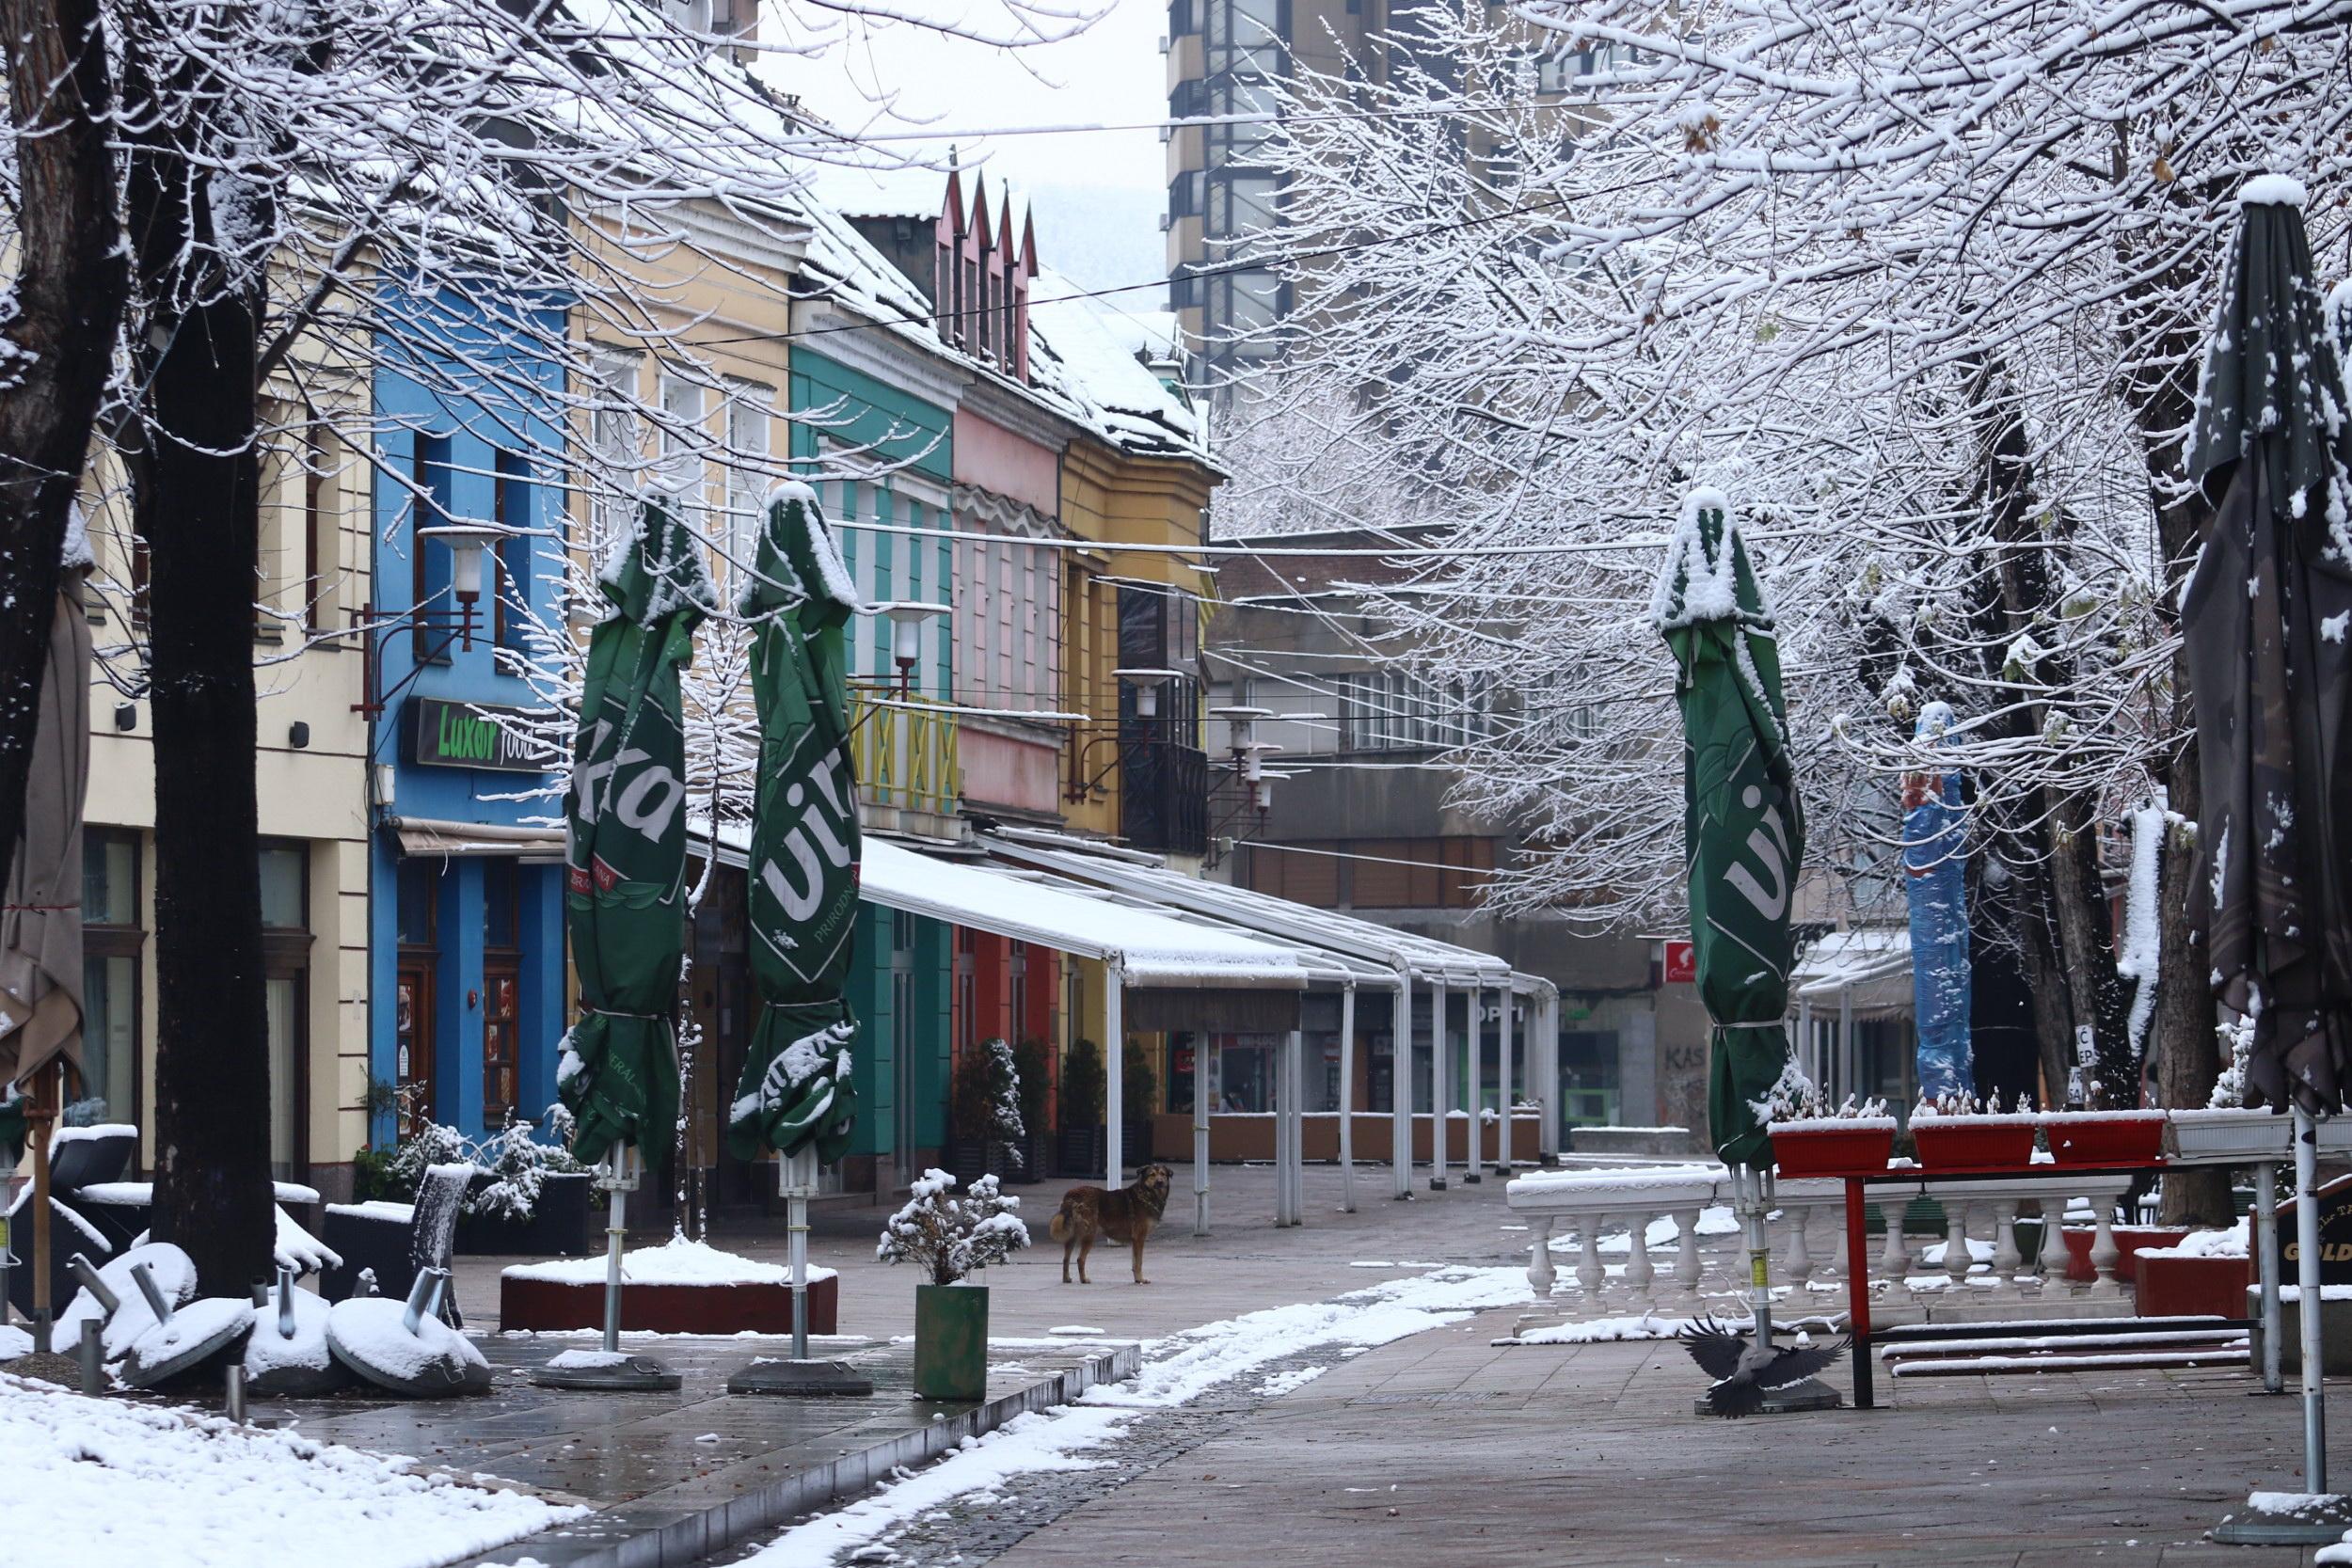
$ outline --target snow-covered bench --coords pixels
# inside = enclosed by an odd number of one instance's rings
[[[1742,1285],[1736,1269],[1708,1277],[1712,1259],[1701,1254],[1698,1237],[1735,1229],[1725,1211],[1733,1196],[1729,1173],[1720,1164],[1697,1164],[1534,1173],[1510,1182],[1505,1202],[1530,1227],[1529,1280],[1540,1296],[1549,1296],[1557,1277],[1550,1243],[1555,1229],[1573,1231],[1579,1248],[1572,1277],[1587,1301],[1630,1306],[1731,1292]],[[1861,1264],[1873,1278],[1919,1294],[1966,1288],[1973,1299],[2004,1300],[2064,1289],[2065,1255],[2055,1227],[2044,1227],[2046,1243],[2029,1259],[2018,1246],[2017,1215],[2024,1200],[2040,1200],[2046,1213],[2088,1209],[2080,1220],[2093,1228],[2090,1260],[2097,1277],[2080,1290],[2088,1298],[2115,1298],[2120,1254],[2109,1217],[2130,1177],[2055,1173],[2051,1177],[1993,1181],[1943,1180],[1928,1175],[1868,1182],[1865,1197],[1885,1221],[1884,1240]],[[1776,1283],[1844,1288],[1849,1269],[1841,1180],[1780,1180],[1772,1190],[1773,1212],[1767,1222]],[[1948,1230],[1939,1254],[1931,1244],[1915,1257],[1902,1230],[1903,1211],[1922,1194],[1942,1203]],[[1603,1255],[1625,1251],[1623,1268],[1613,1273]],[[1743,1259],[1736,1245],[1712,1259]],[[1623,1240],[1602,1235],[1616,1227],[1627,1227]],[[1970,1277],[1978,1261],[1988,1264],[1985,1275]],[[1656,1259],[1661,1250],[1671,1254],[1663,1270]]]

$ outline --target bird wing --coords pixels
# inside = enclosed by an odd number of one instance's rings
[[[1705,1397],[1712,1413],[1721,1418],[1739,1418],[1752,1415],[1761,1408],[1766,1390],[1750,1376],[1737,1376],[1719,1381],[1707,1391]]]
[[[1779,1352],[1771,1363],[1756,1373],[1757,1382],[1767,1387],[1778,1387],[1800,1381],[1826,1370],[1850,1347],[1851,1340],[1849,1337],[1832,1343],[1785,1349]]]
[[[1724,1331],[1711,1316],[1686,1326],[1677,1336],[1695,1364],[1710,1377],[1719,1380],[1731,1377],[1740,1368],[1746,1346],[1742,1338]]]

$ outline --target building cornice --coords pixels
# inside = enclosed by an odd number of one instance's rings
[[[912,341],[894,329],[899,322],[849,309],[834,297],[819,295],[803,300],[793,328],[796,338],[815,333],[826,334],[806,351],[867,375],[952,413],[958,407],[972,378],[968,371],[942,357],[938,350]]]

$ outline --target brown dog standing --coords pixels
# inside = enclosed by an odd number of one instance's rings
[[[1172,1183],[1172,1171],[1162,1164],[1144,1166],[1134,1182],[1119,1190],[1086,1185],[1069,1190],[1048,1227],[1053,1240],[1064,1243],[1063,1283],[1069,1283],[1072,1252],[1076,1252],[1079,1283],[1089,1283],[1086,1270],[1088,1256],[1097,1238],[1132,1246],[1134,1283],[1148,1284],[1141,1271],[1146,1239],[1164,1214]]]

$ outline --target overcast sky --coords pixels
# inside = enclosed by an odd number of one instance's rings
[[[938,132],[937,143],[890,144],[893,151],[945,163],[952,138],[961,163],[1009,179],[1033,198],[1041,263],[1094,289],[1163,277],[1166,268],[1159,215],[1165,204],[1164,148],[1155,131],[1091,132],[977,139],[952,134],[1020,126],[1152,122],[1166,116],[1165,63],[1157,46],[1168,22],[1165,0],[1113,0],[1110,11],[1076,39],[1016,50],[995,50],[903,24],[861,24],[851,41],[818,63],[771,56],[761,71],[838,125],[879,130],[877,107],[886,103],[896,127]],[[1005,15],[987,0],[930,0],[977,29],[1002,31]],[[1156,294],[1129,294],[1120,301],[1131,307],[1157,307]]]

